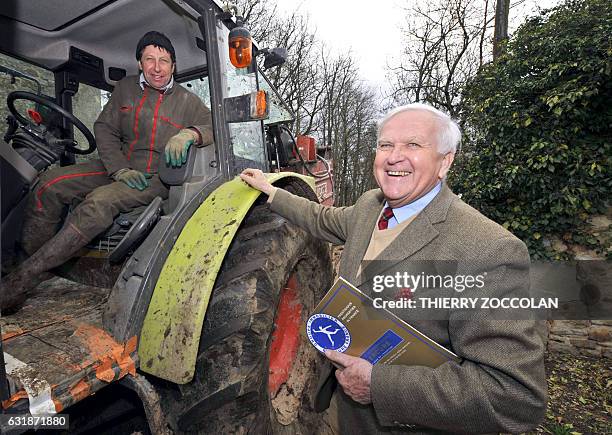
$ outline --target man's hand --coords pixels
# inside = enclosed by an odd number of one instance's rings
[[[198,140],[198,134],[194,131],[190,129],[182,129],[179,133],[170,138],[165,148],[165,158],[166,164],[175,167],[179,167],[186,163],[188,150],[191,145]]]
[[[370,386],[371,380],[372,364],[361,358],[351,356],[332,350],[326,350],[325,354],[328,359],[344,367],[344,369],[337,369],[335,375],[338,381],[347,395],[353,400],[361,404],[366,405],[372,403]]]
[[[114,176],[115,181],[125,182],[130,188],[137,189],[141,191],[147,188],[149,185],[147,178],[151,178],[153,176],[150,174],[144,174],[139,171],[131,169],[127,169],[129,170],[124,170]]]
[[[243,171],[240,175],[241,179],[252,187],[268,195],[275,189],[272,185],[267,179],[261,170],[257,169],[252,169],[248,168]]]

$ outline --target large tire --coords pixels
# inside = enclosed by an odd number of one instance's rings
[[[172,418],[175,431],[181,433],[248,434],[280,433],[285,434],[311,434],[320,424],[321,416],[313,411],[313,400],[324,357],[298,333],[295,324],[287,326],[288,334],[283,331],[274,332],[275,323],[285,324],[287,319],[279,319],[288,315],[279,306],[289,309],[301,327],[331,284],[332,268],[327,244],[315,239],[280,216],[269,211],[261,199],[246,217],[231,246],[215,284],[205,320],[194,379],[191,383],[179,387],[162,398]],[[290,373],[279,380],[276,372],[269,387],[269,372],[284,364],[283,353],[290,355],[285,368]],[[307,197],[310,192],[297,182],[284,188]],[[273,340],[279,340],[274,351],[274,367],[270,367],[270,354]],[[296,291],[292,293],[287,288],[288,281],[295,285]],[[294,349],[278,349],[278,343],[290,348],[292,340]]]

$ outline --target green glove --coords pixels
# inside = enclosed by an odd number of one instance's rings
[[[131,169],[126,169],[128,170],[123,170],[114,176],[115,181],[125,182],[130,188],[137,189],[141,191],[145,189],[149,186],[147,179],[152,177],[152,174],[145,174],[139,171]]]
[[[186,163],[188,149],[198,138],[198,134],[194,131],[190,129],[182,129],[179,133],[170,138],[165,148],[165,160],[167,165],[174,167],[179,167]]]

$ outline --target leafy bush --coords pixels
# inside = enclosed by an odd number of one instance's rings
[[[591,214],[604,212],[611,195],[612,86],[610,80],[612,73],[612,11],[609,0],[577,0],[567,2],[528,21],[519,28],[507,44],[505,54],[484,68],[466,85],[463,98],[462,117],[465,133],[465,146],[449,179],[456,192],[461,192],[466,201],[509,229],[526,242],[534,258],[551,257],[555,254],[541,242],[549,236],[557,236],[568,242],[585,243],[593,247],[596,241],[579,230],[582,222]]]

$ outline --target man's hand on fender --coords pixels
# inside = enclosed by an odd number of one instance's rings
[[[118,172],[113,178],[117,181],[123,182],[129,186],[130,188],[137,189],[141,191],[147,188],[149,185],[147,178],[151,178],[153,176],[150,174],[143,174],[142,172],[132,169],[124,170]]]
[[[372,364],[361,358],[351,356],[332,350],[326,350],[325,354],[328,359],[344,367],[344,369],[337,369],[335,375],[338,381],[347,395],[353,400],[361,404],[366,405],[372,403],[370,385],[371,380]]]
[[[253,169],[247,168],[240,174],[240,178],[249,185],[254,188],[268,195],[275,189],[272,185],[267,179],[261,170],[257,169]]]
[[[186,163],[188,150],[191,145],[198,140],[198,134],[194,131],[188,128],[187,129],[183,129],[177,134],[170,138],[165,148],[165,160],[167,165],[174,167],[179,167]]]

